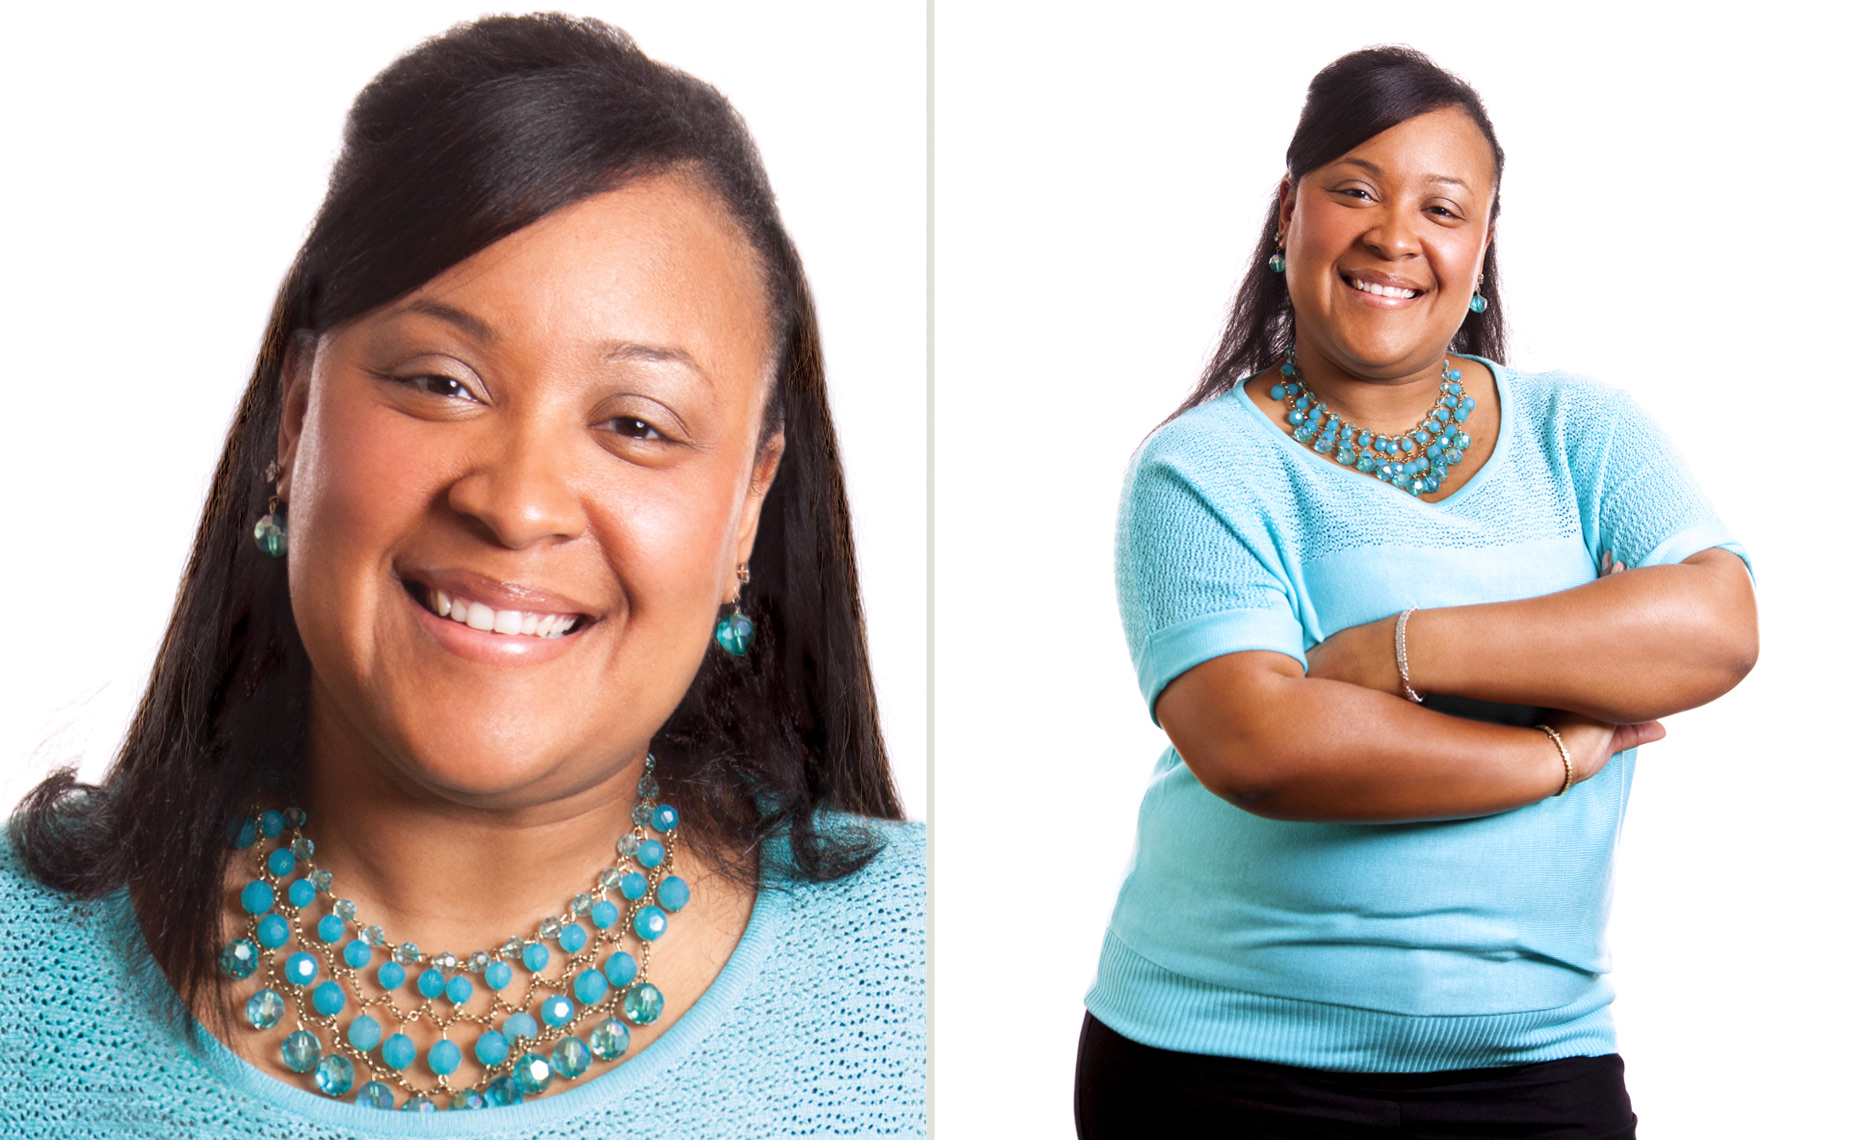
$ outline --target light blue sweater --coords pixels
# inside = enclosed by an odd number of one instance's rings
[[[1605,928],[1611,893],[1612,858],[1635,764],[1631,750],[1566,795],[1482,819],[1393,825],[1338,825],[1266,820],[1208,793],[1171,748],[1159,759],[1139,812],[1137,844],[1110,923],[1088,1009],[1116,1032],[1153,1047],[1343,1071],[1427,1071],[1512,1064],[1614,1052]],[[1494,455],[1459,491],[1431,505],[1297,445],[1238,389],[1185,414],[1156,432],[1131,465],[1120,512],[1117,575],[1122,616],[1142,690],[1151,708],[1167,683],[1197,664],[1237,650],[1273,650],[1295,658],[1336,631],[1406,610],[1537,597],[1595,579],[1604,551],[1630,568],[1673,563],[1715,545],[1743,554],[1697,489],[1672,446],[1633,401],[1615,390],[1561,373],[1521,374],[1493,364],[1502,415]]]
[[[518,1106],[428,1115],[367,1109],[276,1080],[245,1063],[203,1029],[191,1038],[159,1013],[176,1005],[121,892],[98,902],[74,902],[26,878],[9,843],[0,834],[0,1136],[269,1137],[315,1138],[452,1136],[502,1140],[597,1135],[617,1138],[836,1135],[922,1136],[925,1132],[925,851],[922,825],[880,824],[888,846],[863,872],[837,883],[762,887],[743,937],[715,982],[671,1028],[637,1055],[565,1092]]]

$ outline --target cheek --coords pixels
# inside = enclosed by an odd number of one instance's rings
[[[637,472],[632,486],[616,488],[601,496],[592,520],[598,538],[619,575],[633,621],[666,621],[707,625],[720,600],[718,582],[730,557],[739,498],[734,480],[722,471],[695,478],[669,478],[658,472]]]

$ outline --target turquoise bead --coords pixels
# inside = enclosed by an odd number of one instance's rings
[[[1308,409],[1311,405],[1311,399],[1307,396],[1300,396],[1295,402],[1295,407],[1300,410]]]
[[[320,1090],[331,1097],[340,1097],[348,1093],[353,1085],[355,1073],[353,1063],[347,1058],[339,1054],[332,1054],[321,1059],[315,1070],[315,1083]]]
[[[417,1057],[416,1047],[409,1037],[401,1033],[396,1033],[385,1040],[381,1047],[382,1060],[388,1067],[397,1070],[402,1070],[413,1064]]]
[[[571,1000],[561,994],[554,994],[544,999],[539,1008],[540,1019],[547,1025],[553,1028],[560,1028],[570,1023],[575,1018],[575,1006]]]
[[[325,943],[333,943],[338,941],[343,937],[345,930],[345,925],[340,917],[333,914],[322,916],[317,925],[316,930],[318,938]]]
[[[1446,462],[1450,465],[1456,465],[1462,461],[1464,457],[1463,452],[1456,448],[1448,450],[1445,454]]]
[[[551,1067],[557,1075],[569,1080],[575,1079],[586,1072],[593,1060],[589,1045],[577,1037],[569,1036],[559,1040],[551,1054]]]
[[[630,1032],[624,1023],[608,1017],[598,1024],[589,1036],[589,1046],[595,1056],[605,1061],[617,1060],[624,1055],[630,1045]]]
[[[606,930],[614,926],[619,921],[619,911],[616,905],[607,899],[602,899],[593,905],[590,916],[592,921],[599,930]]]
[[[455,1005],[462,1005],[469,1001],[473,992],[473,984],[468,976],[460,974],[448,980],[445,985],[445,994],[448,1000]]]
[[[240,898],[242,908],[250,915],[262,915],[271,910],[275,900],[275,891],[270,884],[262,880],[253,880],[243,888]]]
[[[663,994],[652,983],[642,982],[627,991],[623,1004],[626,1017],[635,1025],[647,1025],[656,1021],[662,1014],[664,1002]]]
[[[387,1110],[394,1108],[394,1094],[389,1085],[376,1081],[369,1081],[358,1091],[355,1102],[358,1106]]]
[[[1287,262],[1281,253],[1275,253],[1268,258],[1268,266],[1271,271],[1277,273],[1284,273]]]
[[[1355,463],[1357,453],[1346,446],[1336,451],[1335,458],[1340,465],[1349,466]],[[661,901],[663,901],[663,890],[661,890]]]
[[[247,1001],[245,1007],[245,1017],[255,1029],[263,1030],[275,1027],[281,1020],[286,1008],[284,999],[276,990],[265,988],[252,995]]]
[[[277,558],[285,556],[288,549],[288,534],[282,517],[274,513],[268,513],[260,518],[254,528],[253,535],[258,549],[268,557]]]
[[[421,953],[417,945],[411,942],[404,942],[393,951],[394,958],[405,966],[417,964],[421,959]]]
[[[309,878],[316,890],[321,891],[329,891],[333,883],[333,874],[328,870],[321,867],[312,872]]]
[[[1466,396],[1461,400],[1460,407],[1468,412],[1474,410],[1477,405],[1476,399],[1470,396]]]
[[[436,1076],[448,1076],[457,1069],[462,1060],[461,1050],[456,1044],[447,1039],[441,1039],[429,1049],[427,1060],[428,1067]]]
[[[300,987],[309,985],[315,978],[318,972],[318,963],[315,957],[308,953],[299,952],[287,957],[284,968],[284,975],[287,982]]]
[[[648,839],[642,842],[637,853],[636,858],[640,865],[649,869],[658,867],[665,857],[665,849],[663,844],[657,840]]]
[[[1462,394],[1464,388],[1458,383],[1450,383],[1447,388],[1448,392],[1454,395]]]
[[[291,851],[285,848],[280,848],[271,852],[267,859],[267,866],[272,874],[281,878],[290,875],[295,869],[297,860]]]
[[[281,1047],[282,1060],[286,1067],[296,1073],[307,1073],[316,1067],[321,1055],[320,1041],[314,1034],[306,1030],[297,1030],[286,1037]]]
[[[494,991],[501,990],[510,984],[513,974],[511,967],[507,963],[500,961],[495,961],[486,966],[484,973],[485,984]]]
[[[557,939],[558,944],[565,953],[572,954],[579,952],[587,943],[588,937],[586,930],[578,924],[570,924],[563,927],[559,933]]]
[[[378,1021],[368,1014],[362,1014],[354,1019],[348,1027],[347,1035],[351,1045],[359,1051],[368,1052],[380,1044],[383,1034],[382,1027]]]
[[[537,1095],[546,1090],[552,1082],[553,1074],[548,1058],[536,1053],[526,1053],[515,1062],[512,1075],[519,1090],[526,1095]]]
[[[1462,423],[1466,421],[1469,417],[1471,410],[1472,409],[1463,403],[1460,407],[1455,409],[1453,413],[1453,419],[1458,422]]]
[[[344,947],[343,956],[345,963],[353,969],[360,969],[366,966],[372,957],[372,948],[364,941],[358,938],[351,941]]]
[[[1374,470],[1375,465],[1375,461],[1372,456],[1365,454],[1358,459],[1355,467],[1359,472],[1368,473]]]
[[[742,614],[734,612],[720,620],[715,631],[715,639],[726,652],[733,656],[742,657],[749,651],[754,639],[754,630],[752,622]]]
[[[488,1030],[479,1036],[474,1045],[473,1053],[480,1064],[486,1067],[492,1067],[501,1063],[509,1056],[509,1040],[501,1033],[494,1030]]]
[[[483,1093],[473,1089],[467,1089],[454,1094],[449,1109],[454,1111],[483,1109],[490,1106],[490,1102],[487,1096]]]
[[[1469,302],[1469,307],[1470,311],[1476,314],[1481,314],[1486,311],[1488,305],[1487,301],[1482,295],[1475,293],[1471,298]]]
[[[312,1006],[321,1015],[332,1016],[340,1012],[346,1004],[346,996],[341,986],[334,981],[325,981],[317,986],[312,992]]]
[[[632,982],[638,971],[638,963],[632,955],[625,951],[617,951],[606,959],[602,966],[602,970],[611,984],[617,988],[623,988]]]
[[[1332,442],[1330,436],[1325,436],[1320,438],[1312,445],[1315,452],[1319,454],[1329,454],[1332,447]]]
[[[606,978],[597,970],[589,969],[578,974],[572,983],[575,999],[585,1005],[593,1005],[605,996],[608,986]]]
[[[1403,437],[1400,442],[1401,451],[1405,453],[1411,453],[1416,450],[1416,442],[1411,438]]]
[[[1288,422],[1294,426],[1301,425],[1306,421],[1307,416],[1304,411],[1295,408],[1288,412]]]
[[[286,824],[283,814],[276,810],[268,810],[261,813],[259,820],[260,829],[266,838],[276,838],[284,831]]]
[[[652,814],[652,827],[662,833],[669,833],[677,827],[679,820],[679,814],[675,807],[662,804],[655,808]]]
[[[1431,458],[1438,459],[1443,453],[1443,448],[1437,441],[1429,444],[1426,450],[1426,455]]]
[[[222,950],[218,959],[220,968],[226,975],[236,980],[249,977],[255,972],[258,961],[258,949],[250,940],[238,939],[227,944]]]
[[[234,821],[232,829],[232,846],[239,850],[245,850],[254,846],[258,838],[258,825],[255,819],[249,817]]]
[[[1459,397],[1455,395],[1449,394],[1441,399],[1441,404],[1448,409],[1456,408],[1461,402]]]
[[[315,899],[316,889],[313,883],[308,879],[297,879],[291,883],[287,890],[287,899],[293,907],[302,908],[308,906]]]
[[[487,1100],[492,1107],[512,1106],[523,1103],[524,1096],[513,1077],[506,1075],[495,1078],[488,1083],[485,1092]]]
[[[1469,435],[1462,431],[1457,433],[1454,437],[1453,442],[1453,446],[1462,451],[1469,449],[1471,444],[1471,439]]]
[[[535,1038],[539,1032],[539,1027],[534,1017],[526,1012],[519,1011],[511,1014],[504,1023],[502,1031],[505,1036],[513,1040],[520,1038]]]
[[[1459,382],[1462,378],[1462,373],[1460,369],[1456,368],[1449,368],[1446,372],[1446,379],[1450,382]]]
[[[549,951],[544,944],[538,942],[526,944],[522,953],[522,961],[526,968],[534,973],[544,969],[549,959]]]
[[[1274,384],[1269,390],[1269,398],[1275,401],[1283,400],[1286,390],[1283,384]]]
[[[643,940],[652,941],[664,934],[667,926],[667,915],[659,907],[650,905],[641,908],[635,915],[633,925],[636,934]]]
[[[682,910],[690,901],[690,890],[688,884],[679,876],[668,876],[660,882],[656,895],[658,904],[667,911],[676,912]],[[1354,461],[1354,455],[1344,458],[1351,453],[1339,452],[1338,461],[1346,464]]]
[[[445,990],[445,979],[442,973],[436,968],[428,968],[417,978],[417,990],[424,997],[429,999],[436,998]]]
[[[626,874],[621,881],[620,890],[622,896],[630,901],[636,901],[644,897],[648,891],[649,885],[648,881],[644,875],[635,871]]]
[[[304,810],[296,806],[291,806],[284,810],[283,817],[286,824],[291,827],[302,828],[307,822],[307,815]]]
[[[389,960],[380,967],[377,973],[377,982],[383,989],[391,991],[397,989],[404,984],[406,976],[405,968],[397,961]]]
[[[437,1111],[435,1103],[429,1098],[423,1095],[416,1095],[403,1104],[401,1112],[430,1113]]]
[[[311,858],[314,852],[314,844],[308,837],[299,836],[291,842],[290,850],[295,857],[300,860],[307,860]]]

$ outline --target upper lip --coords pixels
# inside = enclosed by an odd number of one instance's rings
[[[433,590],[440,590],[452,597],[485,604],[495,610],[515,610],[543,614],[570,614],[588,618],[597,617],[595,607],[581,600],[527,583],[504,580],[461,568],[443,568],[398,572],[404,582]]]
[[[1371,270],[1343,270],[1342,274],[1347,279],[1366,284],[1374,284],[1389,288],[1398,288],[1421,293],[1426,291],[1426,287],[1407,278]]]

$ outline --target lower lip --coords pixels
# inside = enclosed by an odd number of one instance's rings
[[[1345,279],[1342,286],[1352,296],[1358,300],[1375,308],[1387,310],[1397,309],[1408,306],[1420,300],[1426,293],[1419,293],[1411,297],[1395,297],[1378,295],[1357,289]]]
[[[553,660],[571,649],[582,631],[551,638],[517,634],[513,635],[478,630],[449,618],[441,618],[402,591],[422,628],[442,647],[458,656],[477,663],[505,666],[531,665]]]

